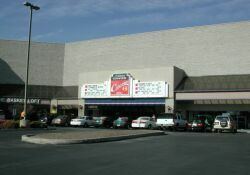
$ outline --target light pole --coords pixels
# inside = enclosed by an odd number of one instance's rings
[[[27,57],[26,74],[25,88],[24,103],[24,109],[23,113],[24,117],[24,120],[26,120],[27,110],[27,91],[29,76],[29,67],[30,51],[31,36],[32,26],[32,18],[33,10],[38,10],[41,8],[39,7],[34,5],[26,1],[23,5],[29,7],[30,11],[30,16],[29,27],[29,31],[28,46]]]

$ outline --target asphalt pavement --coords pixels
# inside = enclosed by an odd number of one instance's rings
[[[27,143],[21,141],[21,136],[25,134],[33,134],[48,133],[52,130],[8,131],[4,131],[0,130],[0,175],[31,175],[58,174],[62,175],[67,174],[78,175],[82,174],[89,175],[106,174],[113,175],[142,174],[146,175],[151,174],[169,174],[173,175],[178,174],[198,175],[224,174],[231,175],[235,174],[246,175],[250,174],[250,134],[242,133],[233,134],[231,133],[200,133],[178,132],[170,132],[166,135],[139,138],[112,142],[107,142],[87,144],[57,145],[42,145]],[[59,128],[53,132],[69,131],[78,132],[78,129],[70,129]],[[81,131],[89,131],[95,128],[81,129]]]

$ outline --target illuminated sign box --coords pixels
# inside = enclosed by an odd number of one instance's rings
[[[108,82],[104,82],[103,84],[86,84],[81,87],[81,97],[84,98],[104,98],[109,96],[108,93]]]
[[[168,84],[166,82],[162,81],[144,82],[140,82],[136,80],[134,80],[133,83],[133,97],[142,97],[140,98],[149,97],[168,97]]]
[[[164,81],[141,82],[137,80],[134,80],[132,76],[130,74],[124,73],[122,74],[113,74],[111,77],[109,81],[106,81],[102,84],[84,84],[81,88],[81,98],[141,98],[162,97],[168,97],[168,84]]]

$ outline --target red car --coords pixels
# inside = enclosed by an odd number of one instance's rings
[[[211,116],[209,115],[199,115],[195,116],[189,123],[188,121],[188,130],[191,131],[212,131],[213,125],[213,120]]]

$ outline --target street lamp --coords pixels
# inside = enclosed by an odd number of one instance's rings
[[[29,7],[30,9],[30,14],[29,29],[29,33],[28,46],[27,57],[26,74],[25,89],[24,106],[23,116],[25,121],[26,118],[27,106],[27,89],[28,85],[29,71],[29,66],[30,50],[31,35],[32,25],[32,16],[33,10],[38,10],[41,8],[39,7],[34,5],[26,1],[26,2],[23,3],[23,5]]]

